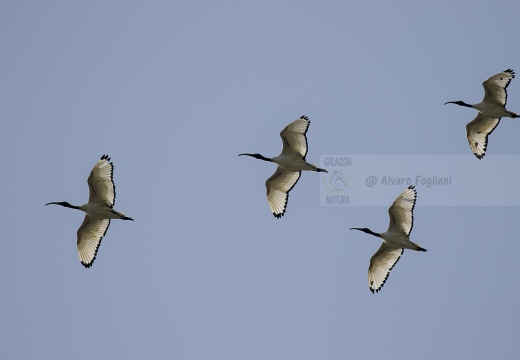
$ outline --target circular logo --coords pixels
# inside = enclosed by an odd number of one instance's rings
[[[338,194],[342,194],[346,192],[353,187],[353,178],[351,174],[345,170],[341,169],[339,170],[334,170],[326,174],[323,178],[323,185],[329,193]]]

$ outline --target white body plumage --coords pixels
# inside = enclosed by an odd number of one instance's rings
[[[301,171],[327,172],[327,170],[319,168],[315,165],[309,163],[305,160],[308,149],[307,139],[306,135],[310,122],[306,116],[302,116],[289,124],[281,131],[280,136],[282,138],[283,146],[282,152],[279,156],[272,158],[267,158],[260,154],[239,154],[239,156],[245,155],[257,158],[262,160],[276,163],[278,166],[275,172],[266,182],[267,195],[268,203],[273,214],[277,218],[282,217],[286,210],[289,192],[295,186],[301,175]]]
[[[113,180],[113,165],[107,155],[103,155],[100,159],[94,166],[87,181],[89,188],[89,201],[85,204],[78,206],[72,205],[67,202],[50,202],[45,205],[54,204],[83,211],[86,215],[82,224],[77,231],[77,241],[78,253],[81,263],[87,268],[91,267],[96,257],[101,241],[106,233],[110,224],[110,219],[134,220],[123,213],[113,209],[115,201],[115,186]]]
[[[367,228],[350,228],[357,230],[373,235],[382,239],[382,243],[379,249],[371,258],[368,273],[369,289],[373,292],[379,292],[385,283],[391,271],[400,258],[405,249],[424,252],[427,251],[418,244],[411,241],[409,237],[413,226],[413,212],[416,202],[417,192],[413,186],[410,186],[398,196],[390,207],[388,211],[390,219],[388,230],[383,233],[376,233]]]
[[[467,135],[468,142],[472,151],[478,159],[482,159],[485,155],[489,136],[498,125],[502,117],[513,118],[518,118],[520,116],[513,112],[506,109],[507,97],[507,88],[515,75],[514,70],[509,69],[492,76],[482,83],[485,93],[483,100],[479,103],[475,104],[468,104],[463,101],[454,101],[446,102],[445,105],[450,103],[472,108],[479,111],[475,119],[470,122],[466,125]]]

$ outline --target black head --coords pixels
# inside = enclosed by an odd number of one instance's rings
[[[367,228],[351,228],[348,230],[357,230],[370,234],[374,236],[380,237],[380,234],[378,233],[376,233]]]
[[[78,207],[70,204],[70,203],[64,201],[62,202],[51,202],[44,205],[46,206],[50,204],[60,205],[66,207],[76,209],[78,209]]]
[[[264,157],[264,156],[258,153],[252,154],[246,153],[241,154],[237,155],[240,156],[244,155],[253,157],[261,160],[268,161],[272,162],[272,159]]]
[[[469,104],[468,104],[463,101],[448,101],[450,102],[446,102],[444,105],[448,104],[448,103],[452,104],[456,104],[460,106],[471,107],[473,106]]]

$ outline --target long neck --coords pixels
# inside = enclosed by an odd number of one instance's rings
[[[473,108],[474,106],[470,104],[468,104],[463,101],[449,101],[451,102],[446,102],[445,105],[449,103],[454,104],[458,104],[456,105],[463,106]]]
[[[257,153],[255,154],[243,153],[238,155],[240,156],[244,155],[249,156],[262,160],[272,162],[272,159],[270,158],[265,157],[262,155]]]
[[[376,233],[367,228],[351,228],[348,230],[354,230],[352,229],[362,231],[366,233],[370,234],[377,237],[381,237],[381,235],[380,233]]]
[[[46,206],[50,204],[61,205],[61,206],[70,208],[75,209],[81,210],[79,206],[71,205],[70,203],[66,202],[51,202],[44,205],[46,205]]]

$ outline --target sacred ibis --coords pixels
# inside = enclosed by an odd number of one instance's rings
[[[77,245],[80,262],[87,268],[91,267],[96,257],[102,239],[106,233],[109,227],[111,219],[134,220],[124,214],[113,209],[116,195],[113,179],[113,171],[114,167],[108,155],[103,155],[100,159],[94,166],[87,181],[89,188],[89,199],[86,204],[79,206],[72,205],[67,202],[50,202],[45,205],[54,204],[80,210],[86,213],[85,219],[77,232]]]
[[[512,79],[515,78],[515,73],[511,68],[492,76],[482,83],[485,90],[485,94],[483,100],[477,104],[468,104],[462,101],[450,101],[445,103],[445,105],[449,103],[456,104],[462,106],[473,108],[479,111],[475,119],[466,125],[467,137],[470,147],[477,158],[481,159],[485,156],[485,152],[487,147],[488,137],[498,125],[502,117],[517,118],[520,116],[513,112],[506,109],[505,107],[507,100],[507,88]]]
[[[273,175],[266,181],[267,194],[267,198],[271,211],[276,218],[281,218],[285,213],[288,200],[288,195],[299,179],[303,170],[319,172],[328,172],[327,170],[319,168],[315,165],[308,163],[305,159],[308,151],[308,147],[306,135],[310,122],[307,116],[302,116],[282,129],[280,134],[283,144],[283,149],[279,156],[272,158],[267,158],[258,153],[254,154],[245,153],[238,156],[246,155],[266,161],[273,162],[278,165],[277,169]]]
[[[427,251],[418,244],[410,241],[409,236],[413,226],[413,212],[416,202],[417,192],[412,184],[404,192],[399,195],[388,210],[390,219],[389,229],[383,233],[376,233],[367,228],[350,228],[357,230],[382,238],[382,244],[379,249],[371,258],[368,273],[369,288],[373,293],[380,291],[387,279],[391,271],[403,253],[405,249],[409,249],[423,252]]]

